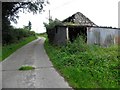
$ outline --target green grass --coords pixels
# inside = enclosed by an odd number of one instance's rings
[[[0,62],[2,59],[2,45],[0,45]]]
[[[19,41],[19,43],[15,43],[8,45],[3,46],[2,49],[2,55],[0,57],[0,61],[2,61],[14,52],[18,49],[20,48],[26,44],[36,39],[36,37],[35,36],[31,36],[31,37],[24,38],[23,40]],[[2,57],[2,58],[1,59],[1,57]]]
[[[23,66],[19,68],[20,71],[33,70],[36,68],[32,66]]]
[[[47,38],[47,34],[45,33],[40,33],[42,34],[37,34],[37,36],[42,37],[43,37]]]
[[[77,88],[120,88],[120,85],[118,84],[118,80],[120,83],[120,76],[118,75],[118,71],[120,67],[119,63],[118,62],[118,46],[112,46],[108,48],[104,48],[99,46],[93,45],[87,45],[82,38],[77,38],[73,43],[69,43],[65,46],[56,46],[49,44],[47,38],[45,44],[46,45],[44,45],[49,57],[52,62],[54,66],[68,82],[70,86],[71,86],[76,89]]]

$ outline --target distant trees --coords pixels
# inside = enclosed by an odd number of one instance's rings
[[[28,24],[29,30],[31,30],[32,25],[30,21],[29,22]]]
[[[24,30],[25,29],[30,31],[32,26],[32,22],[31,24],[30,20],[27,26],[24,26]]]

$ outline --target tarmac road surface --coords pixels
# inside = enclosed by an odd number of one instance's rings
[[[54,68],[46,53],[44,49],[44,44],[45,38],[41,37],[36,40],[33,41],[19,49],[10,56],[5,60],[2,63],[2,88],[71,88],[68,84],[64,79],[63,77],[58,74],[58,73]],[[23,65],[30,65],[35,67],[36,68],[35,70],[25,71],[21,71],[17,70]]]

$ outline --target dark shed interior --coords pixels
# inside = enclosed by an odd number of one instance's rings
[[[68,28],[69,39],[72,43],[78,36],[83,36],[86,42],[87,40],[87,27],[83,26],[71,26],[69,27]]]

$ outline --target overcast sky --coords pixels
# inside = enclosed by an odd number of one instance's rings
[[[92,21],[99,26],[107,26],[118,27],[118,4],[119,0],[48,0],[50,1],[50,5],[48,5],[45,7],[44,8],[45,12],[43,12],[40,14],[34,15],[31,13],[26,14],[20,13],[19,14],[20,18],[19,18],[17,26],[12,23],[15,27],[23,27],[23,25],[28,25],[28,22],[31,21],[32,25],[32,30],[33,30],[38,33],[41,33],[46,31],[44,27],[43,22],[48,22],[49,13],[49,9],[51,13],[50,13],[53,19],[56,18],[60,20],[63,20],[68,17],[77,12],[81,12],[82,13]]]

